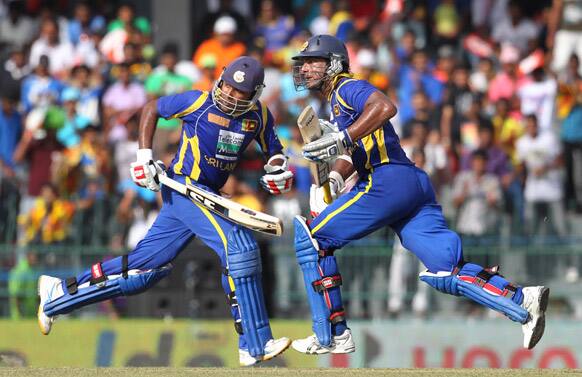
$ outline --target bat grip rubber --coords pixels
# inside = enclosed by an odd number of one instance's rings
[[[329,182],[327,182],[323,185],[324,199],[325,203],[328,204],[332,203],[333,200],[332,197]]]

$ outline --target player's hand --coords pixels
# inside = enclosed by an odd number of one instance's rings
[[[261,186],[266,190],[272,194],[277,195],[290,191],[292,186],[293,178],[293,173],[287,169],[287,165],[286,160],[283,166],[274,166],[267,164],[264,167],[267,174],[263,175],[260,179]]]
[[[324,135],[320,138],[303,146],[303,156],[307,159],[313,161],[329,161],[344,153],[351,148],[353,144],[347,131],[347,130],[339,132],[335,132]]]
[[[312,184],[310,190],[310,213],[313,218],[317,216],[329,205],[325,201],[324,188]],[[332,201],[336,200],[339,196],[345,185],[343,177],[336,171],[331,171],[329,177],[329,184]]]
[[[159,174],[163,174],[165,167],[161,161],[153,161],[152,152],[150,149],[139,149],[137,155],[137,161],[130,164],[130,173],[133,181],[138,185],[149,189],[153,191],[159,191],[160,189]]]
[[[332,123],[325,119],[318,119],[320,128],[321,128],[322,132],[323,135],[336,132],[340,132],[339,131],[337,124]]]

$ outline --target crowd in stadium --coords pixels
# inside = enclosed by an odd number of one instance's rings
[[[198,44],[192,46],[191,59],[181,60],[177,42],[155,49],[156,27],[128,2],[113,7],[107,2],[75,2],[69,4],[0,0],[0,214],[0,242],[27,245],[81,244],[106,246],[115,249],[131,248],[143,237],[159,206],[159,195],[133,184],[128,171],[137,149],[137,131],[141,107],[150,99],[194,89],[210,90],[226,64],[244,54],[258,58],[266,66],[266,87],[260,100],[271,108],[295,175],[294,191],[280,198],[271,198],[257,186],[264,164],[257,149],[249,150],[233,176],[223,188],[224,193],[249,206],[262,209],[290,222],[294,214],[307,213],[310,178],[307,162],[301,157],[301,138],[294,122],[304,106],[310,104],[327,119],[322,100],[306,91],[296,92],[293,84],[290,58],[312,34],[332,34],[346,42],[354,77],[367,79],[387,94],[399,109],[393,124],[410,159],[430,174],[452,226],[468,240],[499,234],[502,224],[510,224],[511,234],[536,234],[547,231],[561,237],[570,234],[568,217],[582,212],[582,68],[577,54],[582,53],[582,3],[570,0],[533,2],[509,0],[343,1],[221,1],[197,29]],[[159,119],[153,154],[169,165],[176,150],[180,132],[180,121]]]

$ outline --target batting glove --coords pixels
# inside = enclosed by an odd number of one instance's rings
[[[323,187],[319,187],[315,185],[311,185],[310,190],[310,213],[313,218],[319,215],[328,205],[324,199],[324,191]],[[343,177],[336,171],[331,171],[329,175],[329,182],[330,190],[332,201],[336,200],[339,196],[345,185]]]
[[[130,164],[130,175],[135,183],[140,186],[156,192],[160,190],[160,184],[158,175],[164,173],[165,167],[162,161],[154,161],[152,155],[152,149],[139,149],[137,153],[137,161]]]
[[[329,161],[343,154],[352,147],[353,143],[346,129],[340,132],[335,132],[324,135],[320,138],[303,146],[303,156],[308,160],[317,162],[320,161]]]
[[[287,161],[284,157],[284,162],[282,166],[274,166],[267,163],[264,167],[267,174],[263,175],[260,179],[261,186],[266,190],[272,194],[277,195],[290,191],[292,186],[293,178],[293,173],[287,169]],[[273,156],[272,159],[277,156]]]

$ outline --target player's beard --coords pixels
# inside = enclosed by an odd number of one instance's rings
[[[324,82],[326,82],[328,76],[325,71],[304,73],[302,70],[303,63],[301,61],[297,61],[293,66],[293,79],[296,91],[309,90],[321,90],[323,86]]]

